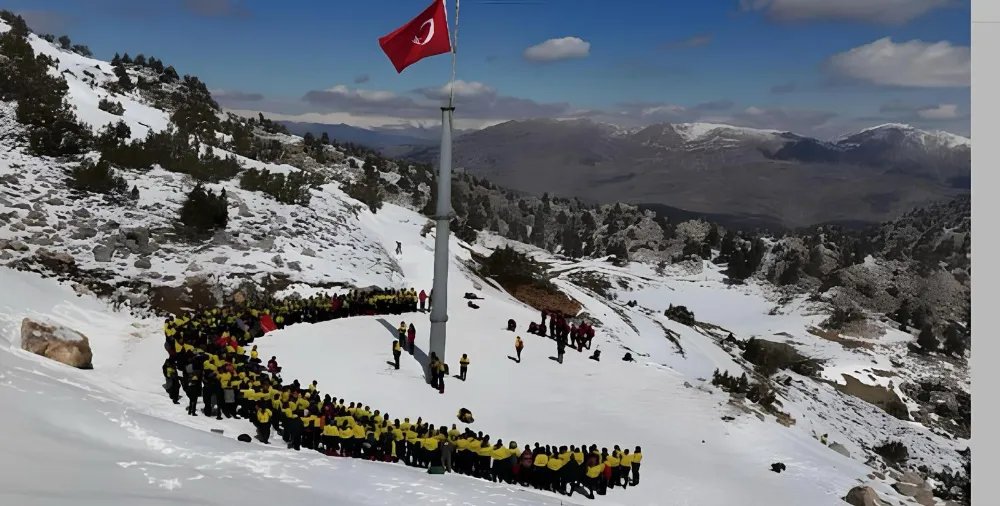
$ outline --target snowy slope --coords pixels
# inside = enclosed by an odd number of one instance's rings
[[[548,358],[556,351],[552,341],[522,333],[526,346],[522,364],[509,360],[514,336],[502,329],[510,317],[523,329],[539,314],[472,275],[467,266],[471,248],[483,253],[504,240],[487,235],[475,246],[451,239],[450,312],[447,361],[454,365],[463,352],[472,359],[467,383],[449,379],[445,396],[424,386],[418,364],[408,357],[398,372],[386,366],[396,320],[365,317],[287,328],[258,341],[262,356],[276,355],[291,379],[318,380],[323,389],[401,418],[421,416],[434,424],[451,423],[460,406],[476,413],[475,429],[519,443],[644,447],[643,483],[626,491],[614,490],[594,503],[639,505],[684,504],[832,505],[870,472],[861,449],[893,437],[905,440],[915,460],[958,469],[956,452],[968,442],[944,440],[919,426],[894,420],[872,406],[837,393],[832,386],[801,378],[783,393],[783,409],[797,420],[790,428],[729,406],[729,396],[705,382],[716,368],[738,374],[745,366],[721,345],[717,332],[677,324],[662,315],[670,303],[692,307],[699,320],[728,330],[740,338],[794,339],[799,347],[831,360],[826,379],[840,383],[842,371],[867,381],[866,369],[891,370],[887,355],[913,338],[889,331],[872,353],[848,352],[805,331],[824,317],[803,300],[782,303],[765,287],[727,288],[718,269],[707,265],[700,273],[668,272],[661,275],[643,264],[618,269],[600,261],[567,262],[523,246],[551,266],[554,283],[584,305],[584,311],[601,321],[594,344],[605,353],[600,364],[570,350],[563,366]],[[65,495],[82,491],[96,504],[231,504],[234,499],[250,505],[323,500],[338,504],[556,504],[576,501],[455,476],[431,477],[401,466],[346,461],[234,442],[233,436],[250,429],[246,423],[189,418],[165,397],[160,370],[163,357],[161,322],[112,312],[105,303],[41,277],[0,267],[0,385],[0,402],[19,407],[0,421],[0,430],[18,436],[0,460],[10,471],[0,475],[0,496],[5,504],[65,504]],[[6,263],[36,255],[41,248],[69,255],[78,269],[105,269],[110,284],[138,281],[174,287],[189,276],[208,277],[223,285],[271,274],[286,275],[301,294],[330,283],[431,288],[434,233],[419,237],[427,218],[389,203],[374,216],[332,183],[314,191],[310,207],[282,205],[259,193],[242,191],[236,180],[209,186],[226,189],[231,206],[229,231],[202,245],[173,241],[168,233],[191,181],[161,169],[123,175],[140,190],[140,201],[124,208],[66,190],[66,164],[30,156],[17,146],[0,148],[0,244],[0,262]],[[50,317],[89,336],[94,352],[94,371],[73,370],[20,352],[16,336],[24,316]],[[96,108],[104,90],[84,82],[84,69],[98,77],[110,75],[110,65],[59,50],[36,38],[35,50],[57,56],[79,116],[96,128],[119,119]],[[135,137],[165,127],[168,114],[145,105],[138,96],[122,101]],[[600,273],[620,281],[612,301],[572,282],[572,272]],[[149,246],[117,248],[109,260],[94,249],[138,228],[149,233]],[[418,326],[417,347],[427,350],[427,315],[401,315]],[[822,432],[849,447],[854,458],[845,457],[813,439]],[[284,172],[299,169],[244,160],[245,166]],[[464,292],[483,295],[479,310],[465,307]],[[784,474],[771,473],[769,464],[781,461],[788,467]],[[871,483],[884,496],[893,494],[885,481]],[[631,350],[639,362],[621,362],[623,351]],[[678,334],[678,345],[665,338],[665,329]],[[391,254],[397,240],[403,244],[403,256]],[[207,431],[224,428],[225,438]]]
[[[525,321],[535,313],[487,287],[479,311],[456,305],[451,312],[448,360],[465,351],[472,361],[468,383],[450,381],[443,397],[424,385],[416,362],[408,359],[400,371],[388,371],[385,361],[392,335],[375,316],[288,328],[259,341],[262,355],[278,355],[284,368],[306,381],[316,379],[336,395],[362,401],[397,415],[450,423],[459,406],[467,406],[477,415],[476,428],[510,441],[642,445],[647,457],[643,471],[647,481],[628,491],[609,494],[598,502],[610,504],[660,504],[665,493],[682,504],[737,504],[745,500],[770,504],[833,504],[868,468],[819,445],[812,438],[751,417],[727,426],[717,419],[728,410],[720,406],[721,396],[684,386],[683,377],[651,365],[621,363],[612,356],[598,364],[571,353],[563,367],[548,359],[553,346],[529,335],[523,364],[510,362],[511,334],[499,329],[508,316]],[[178,500],[189,501],[217,487],[220,495],[231,488],[255,498],[247,504],[264,504],[269,497],[334,498],[350,504],[411,504],[409,497],[457,494],[470,504],[483,504],[474,495],[498,493],[494,486],[460,477],[437,478],[433,492],[422,490],[429,478],[399,466],[355,463],[243,445],[203,431],[220,426],[233,434],[248,428],[239,422],[187,418],[180,407],[170,404],[159,385],[158,364],[163,360],[159,321],[137,321],[107,312],[101,303],[31,274],[1,270],[5,297],[1,304],[0,335],[13,344],[22,315],[47,315],[91,337],[95,354],[95,371],[75,371],[6,347],[0,354],[3,379],[2,401],[27,408],[4,420],[24,437],[24,447],[3,457],[44,456],[50,448],[41,442],[58,434],[66,450],[87,462],[89,482],[122,481],[128,485],[106,500],[119,500],[132,493],[151,498],[168,492]],[[406,210],[390,209],[370,219],[366,226],[386,225],[381,233],[405,239],[403,272],[413,272],[414,284],[427,282],[426,263],[431,255]],[[32,468],[7,465],[16,471],[3,476],[12,483],[31,483]],[[475,290],[473,282],[455,270],[451,288],[456,293]],[[427,317],[404,314],[418,324],[418,346],[426,349]],[[535,496],[528,504],[547,504],[534,494],[502,490],[505,502]],[[255,493],[267,477],[289,486],[275,488],[275,495]],[[766,469],[772,461],[784,461],[790,470],[778,476]],[[68,465],[48,471],[58,477],[74,469]]]

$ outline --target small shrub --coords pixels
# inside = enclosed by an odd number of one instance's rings
[[[219,195],[205,188],[199,183],[188,195],[180,210],[180,220],[186,231],[196,236],[203,236],[216,230],[225,229],[228,223],[228,199],[224,189]]]
[[[70,172],[69,186],[77,190],[95,193],[108,194],[112,193],[123,194],[128,191],[127,183],[122,177],[118,175],[106,160],[102,159],[95,163],[88,160],[82,162]]]
[[[934,333],[933,329],[929,323],[922,326],[922,327],[917,337],[917,344],[920,348],[920,350],[926,353],[935,351],[940,347],[940,343]]]
[[[491,277],[503,285],[529,285],[541,282],[544,276],[543,268],[533,259],[524,254],[517,251],[509,246],[497,249],[483,261],[481,274],[487,277]]]
[[[255,169],[250,169],[241,174],[240,187],[245,190],[263,192],[278,201],[287,204],[307,206],[311,199],[310,187],[323,184],[325,180],[321,175],[303,171],[292,172],[288,175]]]
[[[697,322],[694,313],[686,308],[685,306],[675,306],[672,303],[665,311],[664,315],[668,318],[684,325],[691,326],[695,325]]]
[[[119,102],[110,100],[105,98],[101,98],[98,104],[98,108],[101,110],[117,116],[122,116],[125,111],[124,106]]]

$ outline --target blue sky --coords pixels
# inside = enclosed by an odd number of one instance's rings
[[[456,117],[460,127],[475,127],[532,116],[574,117],[580,114],[628,125],[656,122],[711,121],[790,130],[825,137],[891,120],[967,134],[969,127],[969,0],[701,0],[697,2],[630,0],[465,0],[461,6]],[[431,0],[376,0],[367,2],[228,0],[28,0],[6,2],[5,7],[23,14],[36,31],[64,33],[90,47],[98,58],[109,59],[116,51],[152,55],[204,80],[227,108],[251,112],[259,110],[283,119],[305,119],[374,127],[430,125],[437,121],[438,90],[448,82],[450,59],[445,55],[426,60],[398,75],[377,45],[377,38],[402,25],[429,5]],[[590,44],[585,56],[543,63],[524,58],[526,48],[565,36]]]

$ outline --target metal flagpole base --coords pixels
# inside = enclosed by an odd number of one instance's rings
[[[441,361],[446,363],[446,324],[448,320],[447,310],[450,226],[450,220],[452,213],[451,193],[452,151],[452,118],[454,107],[442,107],[442,137],[440,149],[440,161],[438,177],[438,196],[435,219],[436,223],[434,269],[430,318],[429,356],[436,355]],[[426,379],[430,384],[433,373],[427,364],[425,368]]]

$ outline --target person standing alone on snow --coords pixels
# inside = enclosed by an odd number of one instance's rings
[[[402,254],[402,250],[401,243],[402,242],[396,241],[396,249],[395,253],[398,255],[400,255]]]
[[[393,341],[392,347],[392,351],[395,369],[398,370],[400,366],[401,347],[399,341]]]
[[[415,342],[415,338],[416,330],[414,324],[410,322],[407,332],[407,339],[408,351],[412,356],[414,352]]]
[[[428,297],[425,291],[421,290],[418,297],[419,301],[419,308],[421,312],[425,312],[425,304]]]
[[[517,360],[519,364],[521,361],[521,353],[524,347],[524,343],[518,335],[515,339],[515,348]]]
[[[464,382],[466,380],[467,370],[468,366],[470,362],[467,356],[467,354],[463,354],[459,362],[460,366],[459,379]]]

